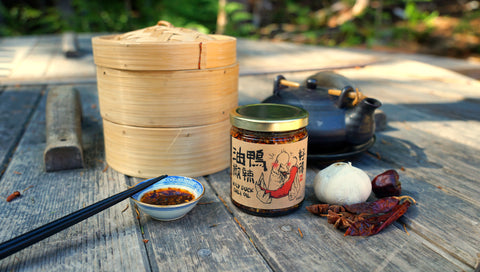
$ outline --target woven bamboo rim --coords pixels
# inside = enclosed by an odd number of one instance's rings
[[[150,127],[180,127],[210,124],[227,119],[230,111],[238,105],[238,63],[229,67],[199,70],[177,71],[134,71],[120,70],[102,67],[97,67],[97,76],[100,110],[103,118],[115,123],[135,126]]]
[[[205,69],[232,65],[236,63],[236,39],[230,36],[218,35],[207,35],[182,28],[175,28],[171,24],[161,21],[155,26],[119,35],[109,35],[96,37],[92,38],[94,61],[97,66],[128,70],[178,70]]]
[[[227,120],[214,124],[202,126],[183,128],[144,128],[121,125],[104,120],[103,123],[104,129],[106,160],[110,167],[126,175],[144,178],[150,178],[163,174],[188,176],[193,177],[211,174],[227,168],[229,164],[229,144],[230,138],[229,134],[230,122]]]

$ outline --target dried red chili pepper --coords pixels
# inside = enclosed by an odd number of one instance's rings
[[[344,206],[325,204],[314,204],[312,205],[306,207],[306,208],[310,213],[321,216],[325,216],[328,212],[328,210],[333,210],[334,207],[337,207],[343,209],[344,212],[346,210],[342,207]],[[335,212],[340,212],[340,210],[336,210]]]
[[[376,234],[395,221],[403,215],[408,209],[408,207],[412,204],[408,201],[406,201],[396,206],[395,206],[393,210],[386,214],[371,217],[366,220],[362,221],[355,222],[354,224],[350,225],[346,232],[345,232],[344,236],[350,235],[351,236],[368,236]]]
[[[349,205],[345,205],[344,208],[348,211],[354,213],[383,213],[391,211],[397,204],[398,206],[399,198],[397,197],[385,197],[373,202],[366,202]]]
[[[372,190],[377,197],[399,196],[401,193],[401,183],[399,180],[399,174],[395,170],[391,169],[384,172],[376,176],[372,181]]]
[[[9,202],[22,195],[21,194],[19,191],[15,191],[15,192],[8,196],[6,200],[8,202]]]
[[[415,204],[415,200],[408,196],[397,197],[393,196],[380,199],[376,201],[343,206],[324,204],[317,204],[306,207],[308,211],[317,215],[327,217],[327,222],[334,225],[335,228],[344,230],[347,229],[344,235],[357,236],[368,236],[376,234],[395,221],[403,215],[407,211],[411,204]]]

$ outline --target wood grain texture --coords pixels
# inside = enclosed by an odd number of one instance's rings
[[[95,66],[93,63],[93,58],[91,40],[91,35],[76,33],[77,50],[78,52],[76,57],[70,58],[66,58],[60,46],[61,44],[61,40],[54,40],[58,47],[52,54],[49,64],[42,77],[36,79],[53,85],[58,84],[90,83],[95,82],[96,71]],[[47,42],[42,39],[40,42]],[[27,79],[22,79],[28,82]]]
[[[80,168],[84,167],[82,140],[81,131],[81,124],[82,116],[80,100],[77,90],[70,86],[64,86],[55,88],[49,90],[47,97],[45,116],[46,122],[46,145],[44,153],[44,162],[46,171],[53,171]]]
[[[260,75],[265,74],[274,75],[277,73],[298,72],[305,71],[314,72],[323,69],[329,69],[360,66],[380,61],[384,59],[377,56],[333,48],[304,45],[299,45],[291,43],[260,41],[256,41],[244,39],[237,40],[238,58],[240,65],[240,75],[244,76],[251,75]]]
[[[203,177],[198,178],[205,186],[205,194],[197,206],[184,217],[178,220],[167,222],[158,221],[140,212],[140,225],[144,232],[143,238],[148,240],[146,246],[153,271],[271,271],[269,266],[251,242],[249,238],[235,222],[223,203],[216,195],[215,189],[209,186],[208,182]],[[138,181],[138,179],[133,179],[131,185]]]
[[[98,90],[100,106],[102,117],[114,123],[142,127],[172,127],[176,128],[212,124],[228,119],[230,111],[238,105],[238,63],[227,67],[199,70],[177,71],[132,71],[112,69],[103,67],[97,67]]]
[[[118,171],[134,177],[153,177],[165,174],[171,175],[198,176],[210,174],[226,168],[229,162],[229,142],[230,120],[226,120],[213,124],[200,126],[177,128],[148,128],[120,125],[104,120],[103,122],[104,130],[106,159],[109,165]]]
[[[249,215],[241,211],[230,202],[230,183],[224,182],[230,178],[226,170],[211,176],[210,182],[220,197],[227,200],[226,203],[255,245],[274,271],[305,271],[309,270],[334,271],[428,271],[449,270],[458,271],[468,266],[441,258],[438,253],[424,245],[421,237],[406,234],[404,230],[395,226],[391,226],[378,235],[370,237],[344,237],[342,232],[336,230],[323,218],[312,215],[306,211],[305,206],[319,202],[314,198],[313,187],[313,179],[316,173],[309,169],[307,176],[306,201],[299,210],[292,214],[282,217],[266,218]],[[411,259],[410,254],[417,257]],[[298,228],[302,233],[303,239],[299,232]]]
[[[127,189],[125,176],[106,168],[102,159],[103,153],[100,120],[98,109],[90,106],[97,101],[94,85],[87,88],[81,88],[83,109],[86,117],[84,136],[87,169],[47,173],[43,172],[42,151],[45,145],[44,125],[45,99],[43,99],[32,118],[10,164],[1,179],[0,188],[2,195],[13,190],[19,190],[24,196],[11,202],[1,201],[0,206],[2,231],[0,235],[0,240],[4,241],[39,226],[121,191]],[[87,270],[103,271],[107,270],[132,271],[148,269],[142,258],[143,244],[139,238],[132,210],[123,211],[129,201],[124,201],[72,227],[0,261],[0,270],[42,271]]]
[[[335,48],[294,44],[281,42],[273,43],[238,39],[236,51],[240,65],[240,75],[285,73],[291,71],[299,71],[306,70],[312,72],[330,67],[330,69],[350,66],[361,65],[395,59],[404,60],[413,60],[456,71],[471,70],[478,70],[480,66],[478,63],[448,58],[417,54],[396,54],[380,52],[370,50]],[[0,67],[5,69],[0,71],[0,84],[14,86],[20,84],[68,84],[77,82],[82,83],[95,83],[95,66],[93,62],[92,45],[91,38],[104,34],[94,33],[77,33],[78,48],[81,53],[80,57],[70,59],[65,57],[60,47],[61,43],[61,36],[31,36],[0,38],[0,47],[4,50],[3,54],[11,58],[0,62]],[[44,43],[53,43],[58,47],[50,52],[52,58],[45,58],[50,64],[42,66],[44,70],[37,70],[35,74],[31,73],[27,77],[21,70],[31,67],[37,69],[39,65],[34,63],[38,53],[46,54],[46,52],[37,50]],[[215,47],[210,46],[204,50],[226,50],[222,45]],[[231,53],[226,53],[222,55],[231,55]],[[227,50],[236,50],[234,47]],[[220,67],[217,63],[214,67]]]
[[[357,84],[363,93],[381,100],[389,123],[384,131],[377,133],[377,141],[369,151],[351,160],[353,165],[365,170],[371,178],[388,169],[395,169],[399,172],[404,194],[413,196],[419,202],[394,224],[373,237],[345,237],[323,218],[309,214],[304,207],[317,202],[312,185],[315,174],[327,165],[310,160],[308,164],[306,199],[301,209],[287,216],[272,218],[257,217],[243,213],[231,203],[229,169],[198,178],[206,185],[206,193],[200,204],[179,221],[158,222],[140,213],[139,220],[130,200],[123,202],[12,256],[0,261],[0,271],[305,271],[474,271],[479,261],[479,155],[478,137],[480,133],[478,111],[480,98],[478,81],[426,63],[431,62],[438,66],[460,67],[445,58],[384,54],[362,50],[350,50],[249,41],[239,41],[239,104],[259,102],[272,93],[273,73],[277,71],[290,80],[300,82],[320,68],[381,61],[361,68],[336,70]],[[0,201],[0,242],[8,239],[123,190],[140,180],[118,173],[104,161],[104,139],[95,83],[76,85],[81,95],[84,114],[83,135],[86,169],[44,173],[41,154],[45,145],[44,125],[45,87],[37,84],[61,84],[78,81],[84,71],[95,71],[89,35],[79,35],[79,47],[88,51],[80,59],[66,61],[61,50],[58,36],[0,39],[0,46],[7,44],[13,59],[6,64],[8,83],[3,76],[0,83],[12,84],[0,91],[0,156],[5,171],[0,174],[0,194],[4,199],[15,189],[24,195],[12,202]],[[13,87],[23,82],[31,86]],[[40,70],[18,71],[30,67]]]
[[[91,38],[93,34],[83,33],[85,34],[77,34],[78,49],[81,54],[75,58],[66,58],[61,49],[62,40],[60,36],[28,36],[12,38],[0,38],[1,57],[0,64],[0,84],[7,86],[27,85],[54,84],[71,84],[76,82],[90,83],[95,82],[96,71],[93,61]]]
[[[45,75],[54,54],[59,50],[60,46],[59,38],[55,36],[42,36],[36,40],[34,44],[28,48],[23,60],[19,62],[12,71],[10,77],[13,78],[39,78]]]
[[[7,79],[13,76],[17,67],[23,62],[27,60],[30,50],[35,46],[39,39],[38,37],[28,36],[21,36],[23,37],[18,37],[0,38],[0,46],[1,50],[0,57],[1,55],[0,64],[1,71],[0,74],[0,82],[3,83]]]
[[[429,144],[432,135],[423,135],[423,143],[418,140],[420,135],[416,135],[415,144],[411,142],[413,134],[408,133],[404,134],[398,133],[389,134],[385,138],[379,137],[380,141],[384,140],[386,144],[377,145],[372,151],[378,153],[382,160],[388,161],[406,169],[405,174],[402,175],[402,183],[405,188],[404,192],[415,198],[419,203],[418,210],[405,216],[407,224],[415,231],[462,261],[472,266],[476,263],[480,232],[478,225],[478,219],[480,215],[478,197],[478,179],[467,177],[475,173],[474,165],[478,165],[478,156],[472,157],[464,156],[469,162],[443,152],[435,154],[434,150],[440,148],[448,151],[448,142],[440,141],[435,144]],[[439,167],[441,161],[444,167]],[[451,169],[451,163],[456,165]],[[459,235],[464,238],[459,240]],[[464,196],[461,192],[465,192]]]
[[[479,215],[478,188],[478,136],[480,131],[478,117],[475,113],[480,92],[470,86],[476,86],[477,82],[469,78],[427,65],[418,63],[418,67],[412,62],[394,64],[390,69],[388,65],[367,67],[363,69],[347,69],[339,71],[357,83],[365,94],[377,98],[383,102],[382,109],[389,119],[389,125],[383,133],[377,133],[377,142],[369,152],[370,156],[363,156],[358,159],[359,167],[369,172],[372,177],[390,168],[400,171],[405,193],[412,195],[420,204],[407,213],[401,222],[421,240],[426,239],[425,245],[443,256],[451,256],[450,261],[469,270],[473,268],[478,260],[476,247],[479,235],[478,222]],[[240,78],[240,90],[247,98],[261,100],[270,94],[271,82],[266,76]],[[289,74],[298,79],[305,78],[312,73],[303,73]],[[253,86],[257,87],[257,92],[251,91],[247,93]],[[432,78],[431,73],[438,76]],[[442,78],[442,84],[437,83]],[[377,156],[380,160],[374,161]]]
[[[95,64],[99,66],[125,70],[142,70],[146,71],[159,70],[181,70],[204,69],[222,67],[233,65],[236,61],[236,39],[232,37],[219,35],[214,35],[214,40],[200,42],[190,41],[183,41],[138,43],[136,42],[118,40],[116,35],[92,37],[93,52]]]
[[[395,72],[395,78],[382,80],[381,85],[362,84],[386,103],[384,110],[393,119],[389,121],[390,129],[382,134],[372,151],[377,153],[382,159],[401,167],[406,168],[408,177],[421,182],[412,184],[412,191],[419,196],[415,198],[422,199],[418,214],[407,216],[409,225],[417,232],[462,261],[472,266],[478,261],[477,250],[479,233],[478,224],[480,202],[478,200],[478,167],[480,160],[478,153],[478,137],[480,130],[480,124],[472,109],[479,108],[475,101],[480,95],[478,89],[469,87],[479,84],[470,79],[456,75],[452,75],[433,67],[422,65],[424,72],[415,76],[418,78],[423,76],[430,77],[429,73],[433,70],[435,74],[444,73],[443,81],[449,78],[451,82],[428,88],[425,81],[421,84],[415,84],[414,88],[408,86],[408,79],[413,74],[410,68],[402,81],[399,74]],[[367,71],[358,74],[348,73],[361,82]],[[385,89],[394,89],[399,91],[385,97]],[[459,242],[458,235],[466,236],[468,242]],[[388,75],[390,71],[385,69],[384,73]],[[431,81],[439,81],[434,77]],[[425,186],[422,181],[430,185]]]
[[[13,87],[7,88],[0,93],[0,165],[0,177],[5,169],[17,145],[24,133],[25,127],[41,96],[43,87],[39,86],[34,87]]]

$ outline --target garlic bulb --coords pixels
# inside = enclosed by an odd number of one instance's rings
[[[314,182],[314,189],[316,197],[321,201],[329,204],[348,205],[367,201],[372,191],[372,187],[370,179],[364,171],[351,165],[351,163],[338,162],[333,164],[322,170],[316,175]]]

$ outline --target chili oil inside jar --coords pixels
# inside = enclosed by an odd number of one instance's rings
[[[276,216],[290,213],[298,209],[304,201],[305,191],[308,134],[306,128],[308,124],[308,112],[301,108],[288,105],[263,103],[239,106],[230,113],[230,120],[232,125],[231,132],[231,201],[241,210],[251,214],[265,216]]]

